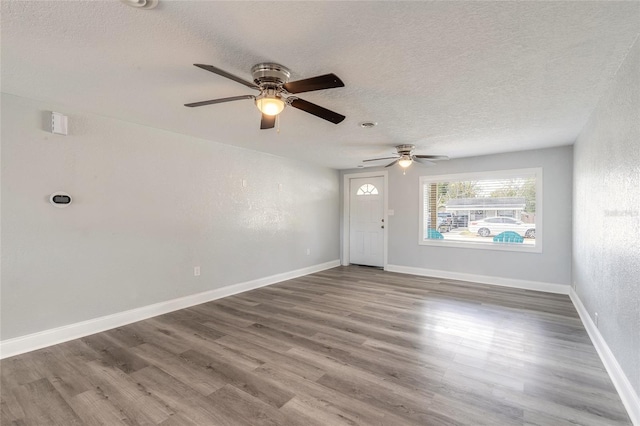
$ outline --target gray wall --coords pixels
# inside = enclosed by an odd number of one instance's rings
[[[494,277],[557,284],[570,285],[571,280],[572,146],[556,148],[456,159],[438,163],[435,167],[410,166],[404,176],[399,167],[388,167],[389,175],[389,207],[395,214],[389,218],[388,264]],[[532,167],[543,167],[543,253],[530,253],[419,245],[419,176],[499,170]],[[342,173],[358,173],[364,169],[352,169]],[[367,168],[366,171],[377,170]]]
[[[574,244],[573,271],[577,294],[592,317],[599,312],[599,330],[637,393],[640,394],[640,146],[640,46],[637,41],[617,74],[610,89],[602,99],[576,142],[574,150]]]
[[[234,284],[339,259],[339,184],[338,171],[220,144],[3,94],[2,99],[2,210],[1,338],[6,339]],[[43,132],[46,110],[63,112],[70,116],[70,135],[65,137]],[[56,209],[48,203],[48,195],[59,190],[71,193],[75,202],[66,209]],[[201,266],[201,277],[194,277],[193,266]],[[247,188],[242,187],[242,179],[247,179]]]

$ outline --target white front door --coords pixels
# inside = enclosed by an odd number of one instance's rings
[[[355,178],[350,180],[350,212],[349,223],[350,235],[349,248],[349,261],[354,264],[383,267],[384,263],[384,177],[371,177],[369,178]]]

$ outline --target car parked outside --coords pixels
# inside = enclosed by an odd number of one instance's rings
[[[457,227],[454,220],[454,215],[451,213],[442,212],[437,214],[438,231],[443,232],[449,232],[453,228]]]
[[[531,223],[526,223],[510,217],[491,217],[480,220],[474,220],[469,222],[468,230],[472,233],[477,234],[483,237],[487,237],[491,235],[496,235],[506,231],[513,231],[526,238],[530,238],[535,239],[535,224]]]

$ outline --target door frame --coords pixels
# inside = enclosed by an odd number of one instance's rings
[[[383,236],[383,269],[387,270],[388,246],[388,184],[388,171],[384,170],[381,171],[343,174],[343,213],[342,252],[341,265],[346,266],[350,265],[350,202],[351,180],[370,177],[383,177],[383,217],[385,226]]]

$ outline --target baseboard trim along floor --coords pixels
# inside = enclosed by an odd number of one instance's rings
[[[569,295],[591,340],[603,363],[634,425],[640,426],[640,397],[637,395],[628,379],[592,319],[576,292],[572,287]]]
[[[340,260],[335,260],[329,262],[231,285],[146,306],[55,328],[27,335],[0,341],[0,359],[32,351],[86,336],[185,308],[262,287],[340,266]]]
[[[540,282],[508,278],[472,274],[422,268],[388,264],[384,270],[392,272],[431,277],[494,285],[508,287],[558,294],[563,294],[568,295],[570,286],[561,284]]]

